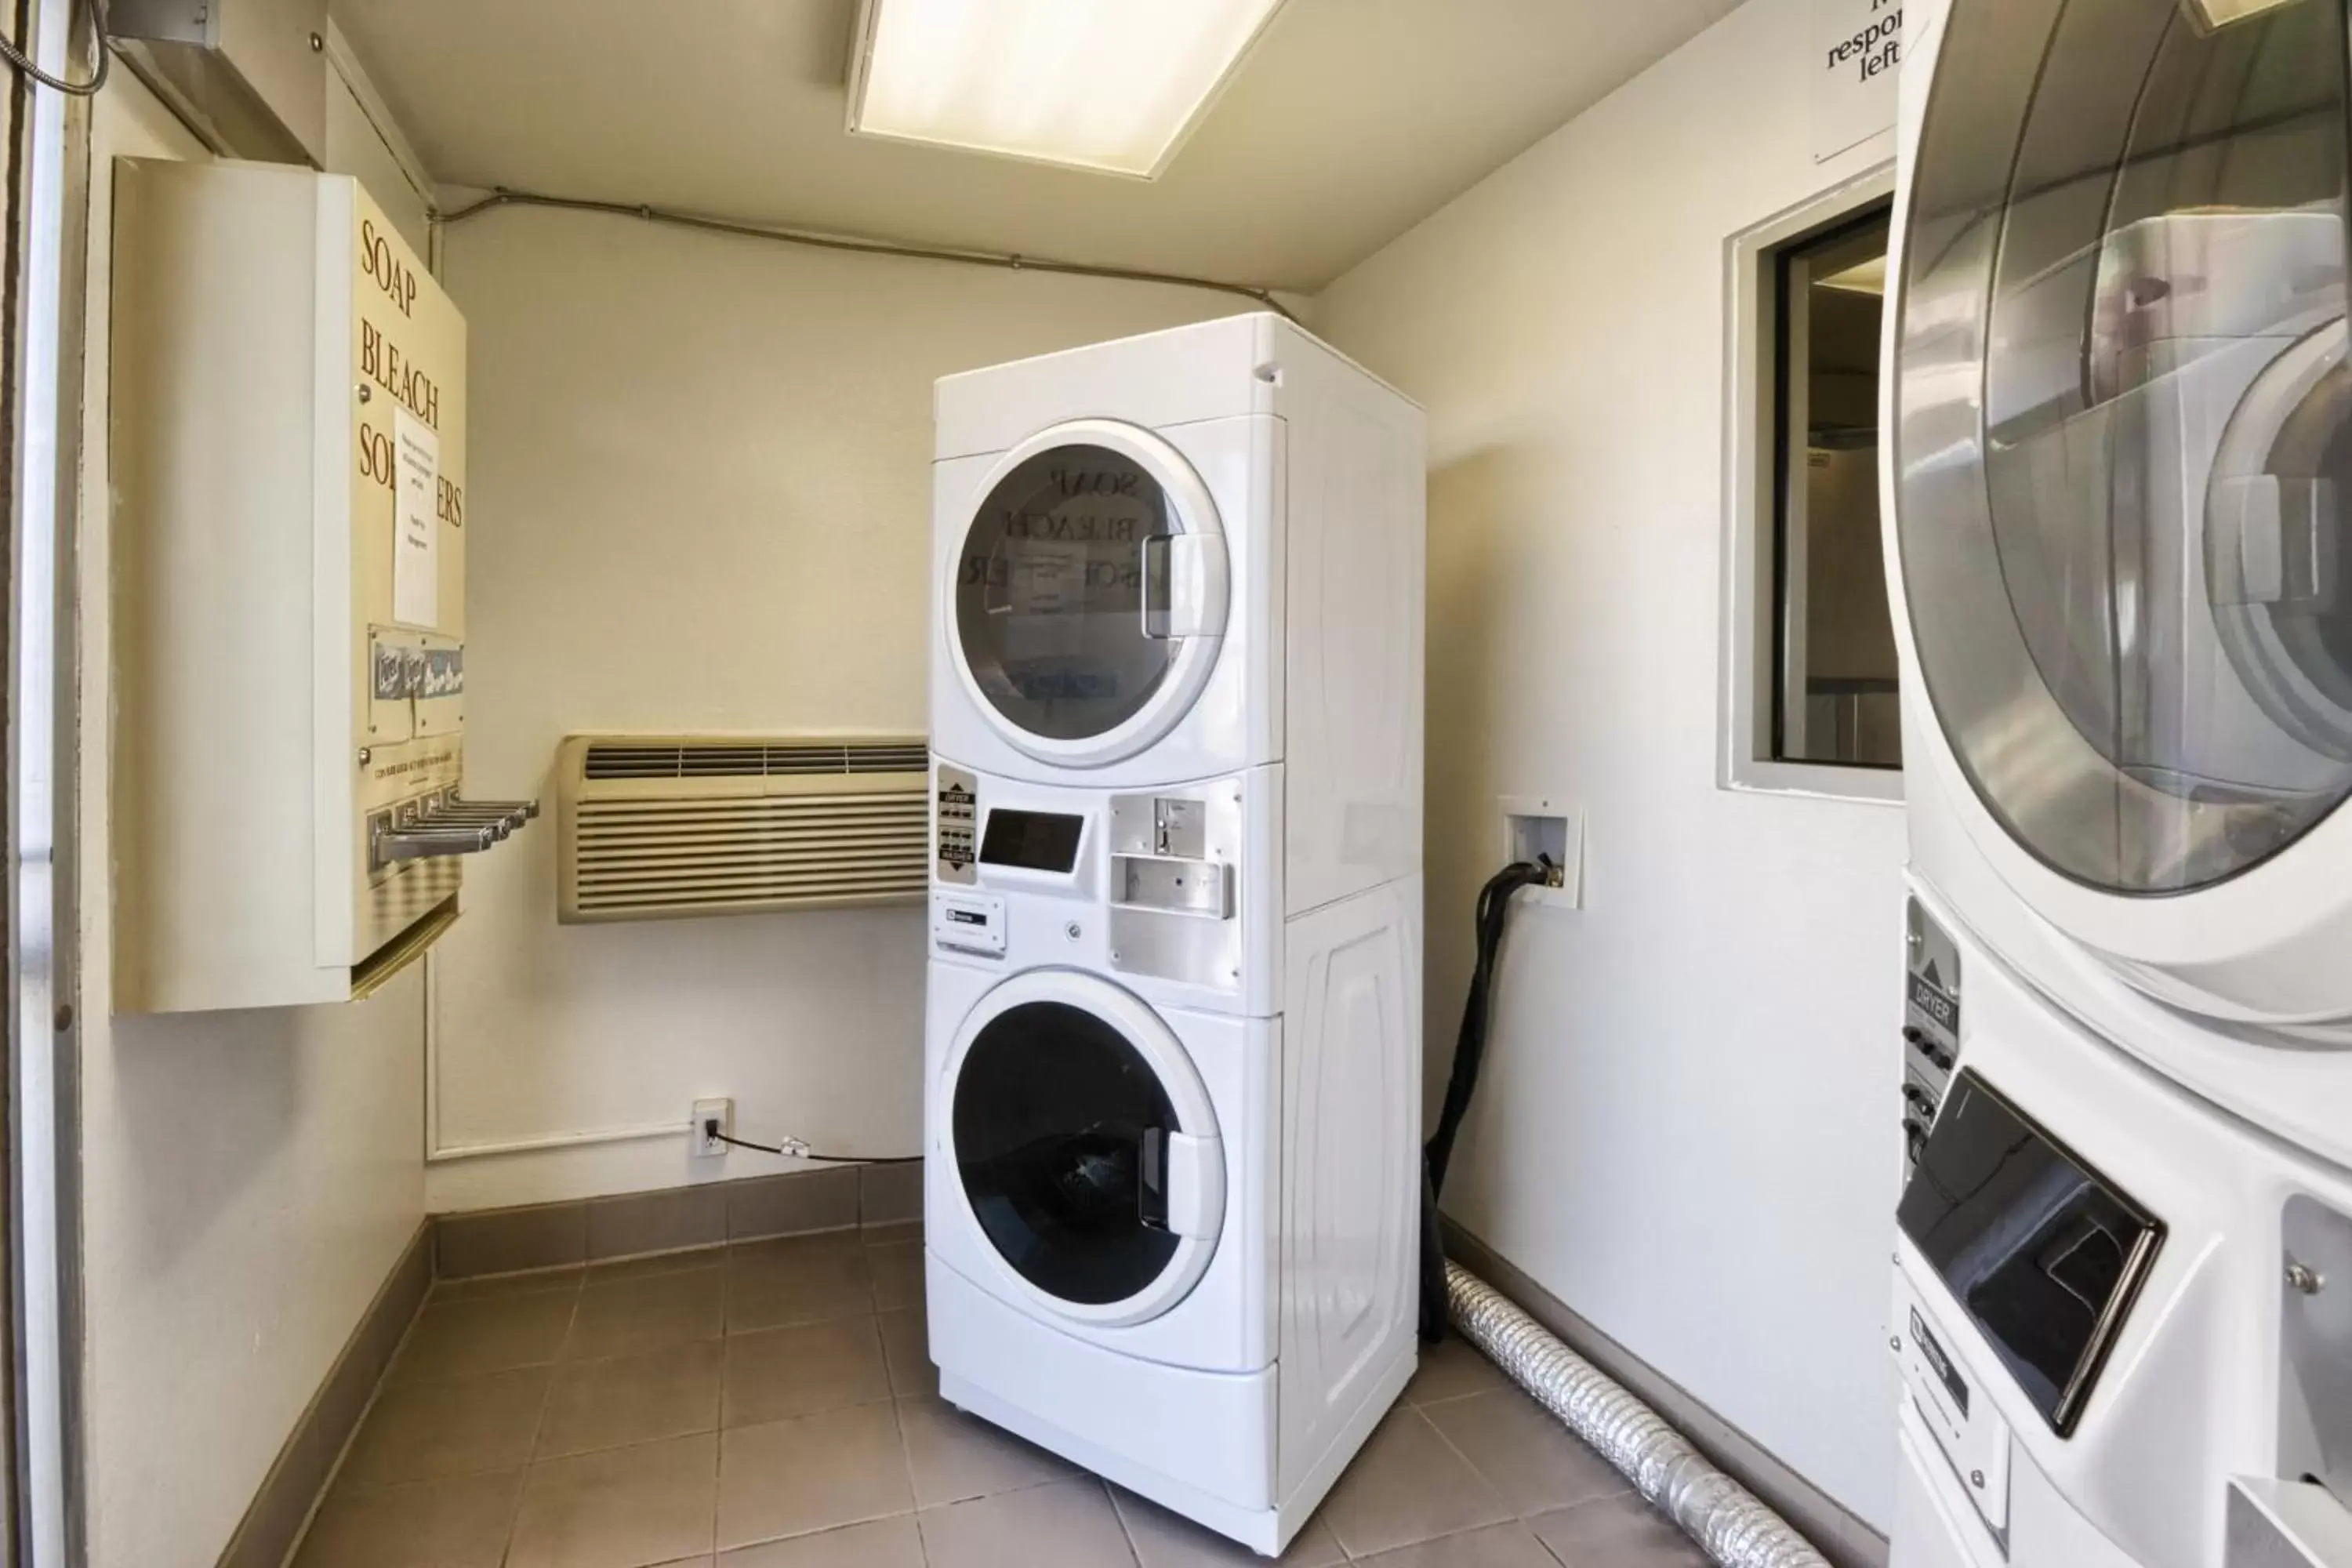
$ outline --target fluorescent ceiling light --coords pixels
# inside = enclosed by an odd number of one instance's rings
[[[1847,292],[1881,296],[1885,294],[1888,261],[1886,254],[1883,252],[1843,270],[1814,280],[1819,287]]]
[[[2191,5],[2209,30],[2217,29],[2254,16],[2289,3],[2291,0],[2190,0]]]
[[[1141,178],[1160,174],[1282,0],[863,0],[850,84],[848,128],[854,133],[955,147]]]

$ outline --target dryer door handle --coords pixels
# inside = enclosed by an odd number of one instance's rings
[[[1222,539],[1192,533],[1150,535],[1142,542],[1140,567],[1140,609],[1142,636],[1150,640],[1178,640],[1214,635],[1222,622],[1226,588],[1224,551]]]
[[[1145,1226],[1181,1237],[1213,1237],[1219,1230],[1223,1205],[1223,1172],[1221,1143],[1216,1138],[1201,1138],[1151,1127],[1145,1131],[1142,1143],[1142,1180],[1139,1193],[1139,1218]]]

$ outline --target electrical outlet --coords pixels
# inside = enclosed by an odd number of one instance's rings
[[[708,1122],[716,1120],[719,1133],[730,1135],[733,1132],[731,1098],[715,1098],[697,1100],[693,1103],[691,1122],[693,1152],[696,1158],[722,1157],[729,1152],[729,1145],[717,1137],[710,1136],[705,1130]]]

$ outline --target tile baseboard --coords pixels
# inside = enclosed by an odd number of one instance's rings
[[[280,1568],[297,1543],[404,1337],[423,1305],[433,1281],[433,1222],[424,1220],[359,1321],[280,1451],[217,1563],[220,1568]]]
[[[1713,1462],[1785,1518],[1838,1568],[1888,1568],[1888,1540],[1664,1375],[1601,1331],[1476,1237],[1449,1218],[1442,1220],[1448,1255],[1496,1288],[1568,1346],[1653,1407]]]
[[[441,1215],[433,1221],[437,1278],[454,1279],[593,1263],[779,1236],[903,1225],[921,1219],[921,1167],[909,1163],[850,1165],[538,1205]]]

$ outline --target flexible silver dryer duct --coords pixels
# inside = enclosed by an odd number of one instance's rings
[[[1632,1482],[1644,1498],[1670,1517],[1723,1568],[1830,1568],[1819,1552],[1769,1507],[1713,1465],[1654,1411],[1560,1342],[1523,1310],[1456,1263],[1447,1262],[1446,1281],[1451,1321],[1465,1338]]]

